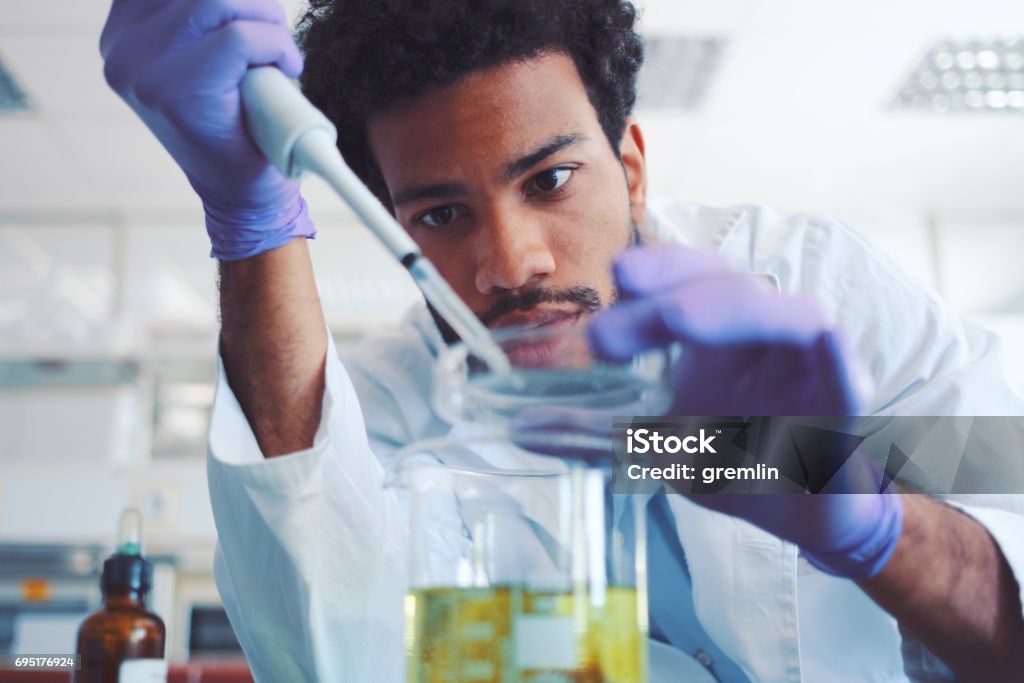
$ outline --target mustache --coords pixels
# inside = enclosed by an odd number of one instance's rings
[[[481,322],[488,327],[503,316],[513,312],[529,310],[540,304],[549,303],[566,303],[577,304],[589,312],[595,311],[601,307],[601,299],[597,291],[591,287],[579,286],[557,289],[540,286],[520,294],[507,294],[502,296],[486,311],[480,317]]]

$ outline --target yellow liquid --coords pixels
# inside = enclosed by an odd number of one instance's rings
[[[608,588],[601,604],[585,591],[570,593],[532,590],[513,585],[488,588],[438,588],[415,590],[406,596],[407,679],[409,683],[645,683],[647,664],[646,624],[639,619],[636,591],[631,588]]]

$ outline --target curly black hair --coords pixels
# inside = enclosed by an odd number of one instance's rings
[[[514,60],[529,59],[550,51],[564,53],[573,59],[608,141],[615,153],[636,98],[636,77],[643,60],[643,43],[635,28],[638,12],[630,0],[311,0],[310,7],[298,23],[298,38],[305,55],[305,69],[300,81],[306,96],[328,116],[339,129],[338,147],[348,164],[386,206],[391,207],[387,189],[368,144],[366,125],[370,115],[385,112],[434,88],[453,83],[469,73]]]

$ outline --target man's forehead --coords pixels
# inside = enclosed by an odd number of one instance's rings
[[[597,116],[571,58],[559,53],[511,62],[471,74],[456,83],[430,91],[399,109],[371,118],[368,127],[369,141],[383,173],[390,180],[414,171],[418,175],[433,168],[442,170],[460,162],[486,161],[491,164],[511,162],[556,138],[568,136],[593,139],[600,129]]]

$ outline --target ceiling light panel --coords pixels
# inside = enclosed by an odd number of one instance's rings
[[[647,36],[645,40],[645,59],[639,76],[638,93],[638,107],[649,110],[692,111],[699,107],[708,91],[709,84],[716,71],[726,44],[725,38],[713,36]]]
[[[992,111],[1024,113],[1024,37],[1004,37],[995,39],[943,40],[934,45],[915,68],[901,88],[893,104],[894,109],[938,112],[959,112]]]

